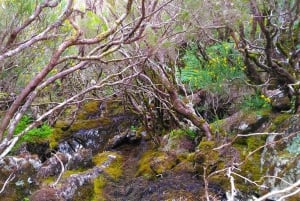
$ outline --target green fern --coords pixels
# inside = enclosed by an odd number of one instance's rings
[[[243,63],[241,58],[237,51],[235,51],[231,43],[224,42],[224,43],[214,45],[207,48],[206,52],[209,58],[209,61],[207,61],[197,55],[197,51],[196,46],[192,44],[189,49],[186,50],[183,59],[184,63],[184,67],[181,72],[177,71],[177,75],[184,84],[188,84],[192,89],[202,88],[207,89],[214,91],[218,91],[222,90],[222,85],[225,81],[230,80],[237,77],[243,77]]]

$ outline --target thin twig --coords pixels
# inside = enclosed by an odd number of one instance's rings
[[[274,195],[286,193],[296,188],[300,185],[300,180],[297,181],[297,182],[287,187],[280,190],[278,190],[272,191],[257,199],[254,201],[262,201],[271,196],[275,196]],[[294,192],[293,192],[291,193],[290,193],[284,196],[290,195],[293,195]],[[296,191],[297,192],[299,192],[300,191],[299,187]]]
[[[0,190],[0,194],[4,191],[7,184],[15,178],[15,176],[14,172],[12,173],[11,173],[4,183],[2,189]]]
[[[60,163],[61,167],[61,171],[58,178],[57,179],[57,180],[50,186],[55,187],[61,178],[63,173],[64,173],[65,169],[64,165],[60,158],[55,154],[53,154]]]

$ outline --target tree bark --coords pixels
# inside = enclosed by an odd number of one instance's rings
[[[201,116],[196,115],[196,114],[193,108],[189,107],[179,98],[177,93],[176,90],[173,90],[169,92],[171,100],[172,103],[174,108],[177,112],[181,114],[186,118],[190,120],[194,125],[203,130],[207,138],[207,140],[211,140],[212,138],[211,130],[209,125],[205,119]]]

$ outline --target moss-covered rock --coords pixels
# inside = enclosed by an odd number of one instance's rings
[[[181,158],[180,157],[179,162],[173,169],[174,172],[179,172],[177,173],[184,172],[194,173],[196,172],[195,165],[195,152],[190,152],[192,153],[187,154],[185,158]]]
[[[266,122],[267,122],[271,114],[271,111],[266,109],[262,109],[264,110],[256,111],[240,111],[225,119],[214,122],[212,125],[213,130],[224,136],[228,134],[237,133],[245,133],[254,132],[258,129]]]
[[[220,160],[219,152],[213,149],[216,147],[216,142],[214,141],[201,141],[197,148],[197,150],[195,153],[195,159],[196,167],[198,172],[203,173],[204,169],[205,169],[207,173],[212,172],[219,168]]]
[[[176,129],[178,130],[172,130],[169,135],[165,135],[162,141],[161,146],[162,147],[161,150],[167,152],[171,153],[175,155],[180,159],[182,158],[183,159],[187,157],[187,155],[195,150],[195,144],[192,138],[188,133],[187,131],[180,129]]]
[[[93,157],[93,161],[95,165],[99,165],[104,163],[110,155],[113,155],[115,158],[115,160],[104,169],[105,176],[115,181],[117,181],[121,176],[123,171],[122,166],[122,156],[114,152],[108,151],[106,152],[104,152],[100,153]]]
[[[58,143],[63,139],[70,137],[73,133],[81,130],[85,130],[97,128],[104,128],[108,127],[112,125],[112,123],[118,122],[125,125],[129,121],[120,121],[117,116],[123,117],[125,113],[124,107],[121,101],[117,99],[113,100],[108,100],[104,102],[96,101],[98,100],[92,101],[88,101],[83,104],[78,108],[73,106],[67,109],[62,115],[56,122],[53,127],[53,133],[47,139],[50,143],[50,147],[53,148],[57,147]]]
[[[238,173],[240,174],[252,181],[259,181],[265,173],[266,170],[261,166],[261,157],[263,149],[262,149],[266,141],[266,135],[259,135],[257,136],[241,137],[240,140],[236,140],[233,145],[239,152],[240,154],[240,159],[242,162],[240,167],[241,171]],[[237,178],[236,179],[236,185],[238,189],[244,192],[256,191],[258,190],[257,186],[253,185],[245,185],[246,180],[243,179],[239,177]]]
[[[146,152],[145,152],[141,158],[138,164],[137,176],[143,176],[147,178],[154,178],[156,175],[165,173],[166,171],[170,170],[178,163],[178,159],[173,155],[166,152],[151,150]]]
[[[106,200],[104,194],[104,187],[106,186],[107,182],[107,181],[103,175],[101,175],[94,180],[93,189],[93,196],[91,200],[94,201],[104,201]]]
[[[58,196],[56,192],[53,188],[44,188],[42,189],[37,191],[32,194],[34,195],[31,195],[29,200],[32,201],[63,201],[63,199]]]
[[[0,160],[0,184],[1,188],[6,185],[4,190],[1,194],[1,200],[22,200],[30,195],[32,191],[36,190],[38,187],[36,179],[36,170],[40,167],[41,163],[36,155],[32,156],[32,155],[23,154],[22,156],[10,156],[6,157],[2,160]]]

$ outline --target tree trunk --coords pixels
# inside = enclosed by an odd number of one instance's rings
[[[203,130],[207,138],[207,140],[211,140],[212,136],[210,127],[206,120],[201,116],[197,116],[193,108],[190,107],[185,104],[178,96],[177,92],[174,90],[173,90],[169,92],[170,94],[171,101],[173,104],[174,109],[179,113],[181,114],[186,118],[190,120],[194,125]]]

